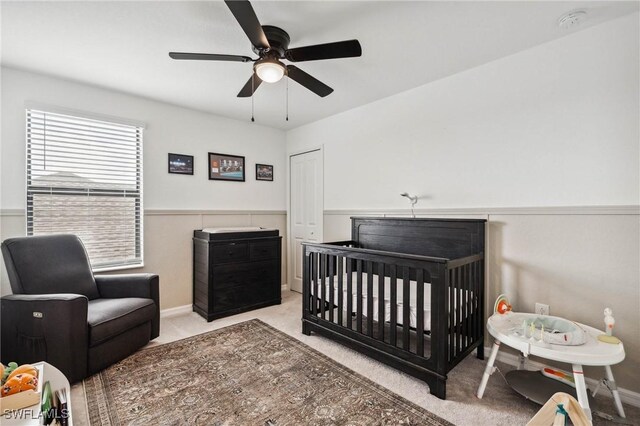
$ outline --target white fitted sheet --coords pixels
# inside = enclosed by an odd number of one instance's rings
[[[425,282],[424,285],[423,310],[424,314],[423,319],[423,326],[425,331],[429,331],[431,326],[431,291],[430,284]],[[416,281],[410,280],[410,286],[409,311],[410,327],[416,328],[417,324],[417,285]],[[396,300],[397,314],[396,323],[402,325],[404,321],[403,281],[400,277],[397,281],[397,295]],[[391,319],[391,282],[390,277],[385,277],[384,290],[384,321],[388,323]],[[378,275],[374,274],[372,278],[373,286],[373,321],[379,321],[378,303],[379,299],[378,282]],[[367,292],[368,280],[367,273],[362,272],[362,315],[368,317],[368,296]],[[353,272],[352,281],[352,299],[353,313],[357,312],[357,272]],[[343,310],[346,311],[347,307],[348,294],[347,289],[347,274],[345,273],[343,277],[343,289],[342,294]],[[338,291],[338,279],[334,276],[333,284],[334,290],[333,301],[337,307],[339,298]],[[330,302],[330,289],[328,278],[325,278],[325,301]],[[322,283],[318,281],[317,286],[318,296],[322,296]],[[457,306],[455,292],[454,294],[454,307]],[[474,292],[470,292],[470,298]]]

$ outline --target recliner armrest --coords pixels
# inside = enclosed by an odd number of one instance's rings
[[[154,296],[158,296],[159,278],[157,274],[142,273],[138,274],[99,275],[94,276],[101,298],[121,298],[130,297],[151,298],[155,300]]]
[[[87,368],[88,334],[87,314],[88,300],[86,296],[75,294],[61,293],[63,294],[44,294],[32,295],[22,294],[0,297],[1,333],[1,356],[4,361],[15,361],[19,363],[30,363],[45,359],[63,372],[70,382],[74,382],[86,376]]]
[[[156,308],[156,314],[152,323],[152,327],[150,339],[153,339],[159,336],[160,319],[159,282],[159,275],[148,273],[140,273],[138,274],[96,275],[94,277],[100,294],[102,298],[124,298],[131,297],[150,298],[155,302]]]
[[[71,302],[75,301],[80,303],[84,300],[85,306],[88,301],[87,297],[82,295],[70,293],[56,293],[52,294],[15,294],[2,296],[2,300],[21,302],[32,302],[34,305],[38,302],[58,301],[65,302],[63,301]]]

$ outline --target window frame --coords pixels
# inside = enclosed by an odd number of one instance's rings
[[[102,121],[111,124],[138,127],[140,135],[137,147],[139,154],[137,188],[136,218],[135,225],[139,238],[135,243],[135,250],[139,255],[140,262],[108,265],[95,267],[91,264],[92,272],[103,272],[143,268],[145,266],[144,255],[144,198],[143,194],[144,182],[144,133],[147,124],[138,121],[107,115],[93,113],[33,102],[28,102],[24,104],[25,118],[24,136],[25,146],[25,234],[29,236],[33,235],[33,229],[29,225],[29,197],[30,189],[37,188],[36,186],[29,186],[29,178],[32,170],[29,161],[29,149],[31,145],[29,141],[29,119],[31,111],[69,116],[73,118]],[[80,187],[76,188],[68,188],[74,191],[86,191],[87,195],[100,195],[101,190],[89,187]],[[114,190],[110,190],[103,195],[113,195]],[[126,196],[126,190],[122,189],[122,194]],[[61,186],[59,189],[66,189]]]

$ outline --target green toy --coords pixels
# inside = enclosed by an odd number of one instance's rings
[[[4,373],[1,379],[3,384],[4,382],[7,378],[18,366],[19,365],[15,362],[9,362],[4,371]]]

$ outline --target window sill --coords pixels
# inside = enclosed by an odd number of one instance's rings
[[[144,263],[141,263],[137,264],[128,265],[120,266],[115,266],[99,268],[92,269],[93,273],[100,273],[105,272],[116,271],[132,269],[139,269],[144,267]]]

